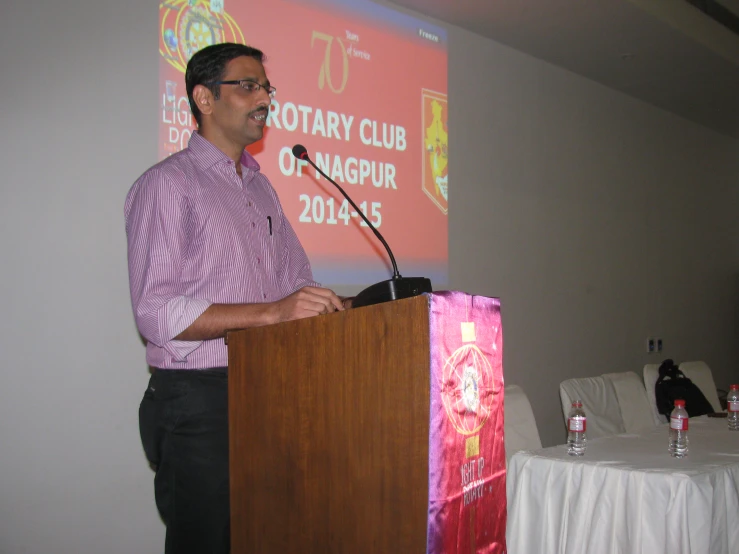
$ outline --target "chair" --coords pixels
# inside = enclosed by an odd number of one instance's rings
[[[633,371],[603,374],[603,377],[610,382],[614,388],[626,432],[639,434],[653,429],[656,425],[643,380]]]
[[[593,377],[569,379],[560,383],[560,396],[564,418],[566,422],[573,401],[577,399],[581,400],[587,417],[587,435],[589,439],[622,433],[626,432],[615,390],[611,381],[603,377]]]
[[[659,376],[659,368],[661,364],[646,364],[643,369],[644,385],[655,423],[659,425],[666,423],[668,420],[667,416],[660,414],[657,407],[655,390],[655,386]]]
[[[717,391],[710,367],[704,361],[690,361],[680,363],[678,367],[682,373],[694,383],[702,392],[713,408],[715,412],[721,412],[722,410]]]
[[[523,389],[516,385],[507,385],[504,391],[504,428],[506,459],[507,462],[514,453],[521,450],[536,450],[542,447],[534,415],[529,401]]]

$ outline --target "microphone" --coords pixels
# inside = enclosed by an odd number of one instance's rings
[[[312,161],[305,147],[299,143],[292,148],[293,155],[298,159],[307,162],[321,175],[337,188],[349,203],[361,217],[385,248],[389,256],[393,269],[393,275],[390,280],[382,281],[369,286],[356,295],[352,301],[352,307],[361,307],[416,296],[426,292],[432,292],[431,282],[428,278],[420,277],[405,278],[400,275],[395,258],[386,240],[344,190]]]

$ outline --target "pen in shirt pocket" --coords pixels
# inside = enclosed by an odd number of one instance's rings
[[[272,221],[271,216],[267,216],[268,226],[270,237],[272,234]]]

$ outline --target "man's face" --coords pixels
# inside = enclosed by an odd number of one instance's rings
[[[256,91],[250,92],[238,85],[228,84],[220,86],[220,97],[213,105],[213,110],[209,121],[212,131],[222,135],[228,141],[238,144],[248,145],[254,143],[262,138],[271,100],[266,89],[263,87]],[[263,65],[258,61],[250,57],[242,56],[228,62],[222,81],[238,80],[248,80],[265,86],[269,84]]]

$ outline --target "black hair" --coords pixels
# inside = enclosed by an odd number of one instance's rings
[[[220,43],[203,48],[194,54],[188,62],[185,74],[185,80],[188,99],[192,113],[198,125],[201,125],[202,115],[193,98],[193,91],[196,85],[206,86],[213,94],[216,101],[220,95],[220,86],[211,83],[221,80],[225,74],[226,66],[233,59],[244,56],[250,57],[263,64],[265,57],[262,51],[246,45],[234,43]]]

